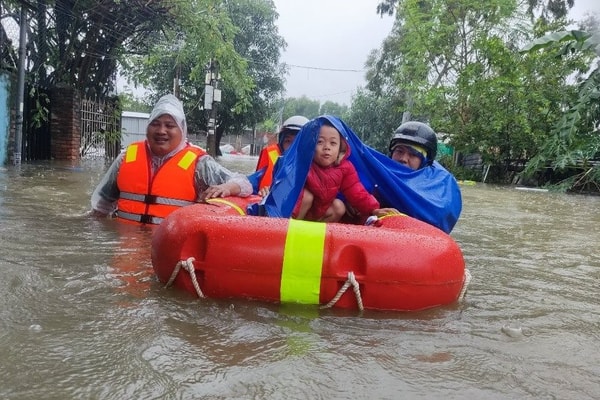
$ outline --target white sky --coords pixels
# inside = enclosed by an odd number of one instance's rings
[[[350,105],[352,96],[358,87],[364,86],[364,65],[371,50],[378,48],[390,32],[393,24],[393,17],[386,16],[381,17],[376,14],[376,7],[380,0],[274,0],[279,16],[277,23],[280,35],[285,39],[288,45],[280,60],[291,66],[287,78],[285,97],[300,97],[304,95],[310,99],[317,100],[321,102],[332,101],[342,104]],[[586,11],[600,12],[600,0],[575,0],[575,6],[571,13],[572,19],[581,20]]]

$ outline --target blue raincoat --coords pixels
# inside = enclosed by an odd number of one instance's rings
[[[311,120],[301,130],[290,147],[276,164],[270,193],[262,200],[261,204],[249,208],[249,214],[289,218],[302,189],[312,161],[320,128],[326,121],[334,126],[346,140],[352,150],[348,159],[354,165],[365,188],[379,200],[382,208],[389,207],[395,208],[403,213],[433,225],[449,234],[459,218],[462,208],[462,199],[459,186],[452,174],[436,161],[431,165],[417,170],[413,170],[393,160],[380,152],[365,145],[345,123],[337,117],[326,115]],[[256,188],[264,171],[258,171],[248,177]]]

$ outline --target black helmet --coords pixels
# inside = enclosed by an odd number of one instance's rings
[[[394,146],[398,143],[412,143],[417,144],[425,148],[427,152],[427,163],[431,164],[436,157],[437,149],[437,137],[433,129],[424,123],[416,121],[409,121],[400,125],[395,131],[389,145],[390,154]]]
[[[294,116],[290,117],[284,121],[282,126],[279,132],[279,136],[278,141],[280,148],[282,148],[282,144],[285,137],[287,133],[293,133],[295,136],[308,121],[309,123],[309,119],[303,116],[299,115]]]

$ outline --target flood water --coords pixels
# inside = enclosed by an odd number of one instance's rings
[[[600,397],[600,368],[597,348],[600,341],[600,309],[599,305],[600,255],[599,249],[600,197],[566,195],[479,184],[462,186],[464,205],[462,215],[452,235],[462,248],[472,279],[464,302],[419,313],[331,311],[245,301],[199,300],[173,289],[163,289],[153,274],[150,259],[151,230],[108,220],[96,220],[87,216],[90,194],[106,168],[101,161],[73,166],[53,163],[0,168],[0,399],[488,399],[594,399]],[[230,158],[221,160],[231,169],[246,172],[253,170],[256,159]]]

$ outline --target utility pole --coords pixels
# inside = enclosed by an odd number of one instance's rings
[[[27,17],[25,5],[21,5],[20,22],[19,56],[17,91],[17,105],[15,123],[15,143],[13,157],[13,162],[15,166],[21,165],[22,149],[22,139],[24,116],[24,97],[25,77],[26,47],[27,39],[26,37]]]
[[[221,90],[217,89],[220,79],[220,75],[218,69],[218,63],[212,59],[211,59],[207,67],[207,71],[205,79],[204,108],[208,112],[207,135],[207,151],[209,155],[215,157],[217,153],[216,144],[216,109],[218,104],[221,100]]]
[[[176,76],[174,77],[173,84],[173,95],[179,99],[180,97],[180,93],[181,65],[179,61],[178,60],[176,67]]]
[[[412,116],[410,110],[412,110],[414,101],[412,96],[409,92],[408,97],[408,101],[407,108],[408,109],[403,112],[402,121],[401,123],[404,123],[410,121]]]

